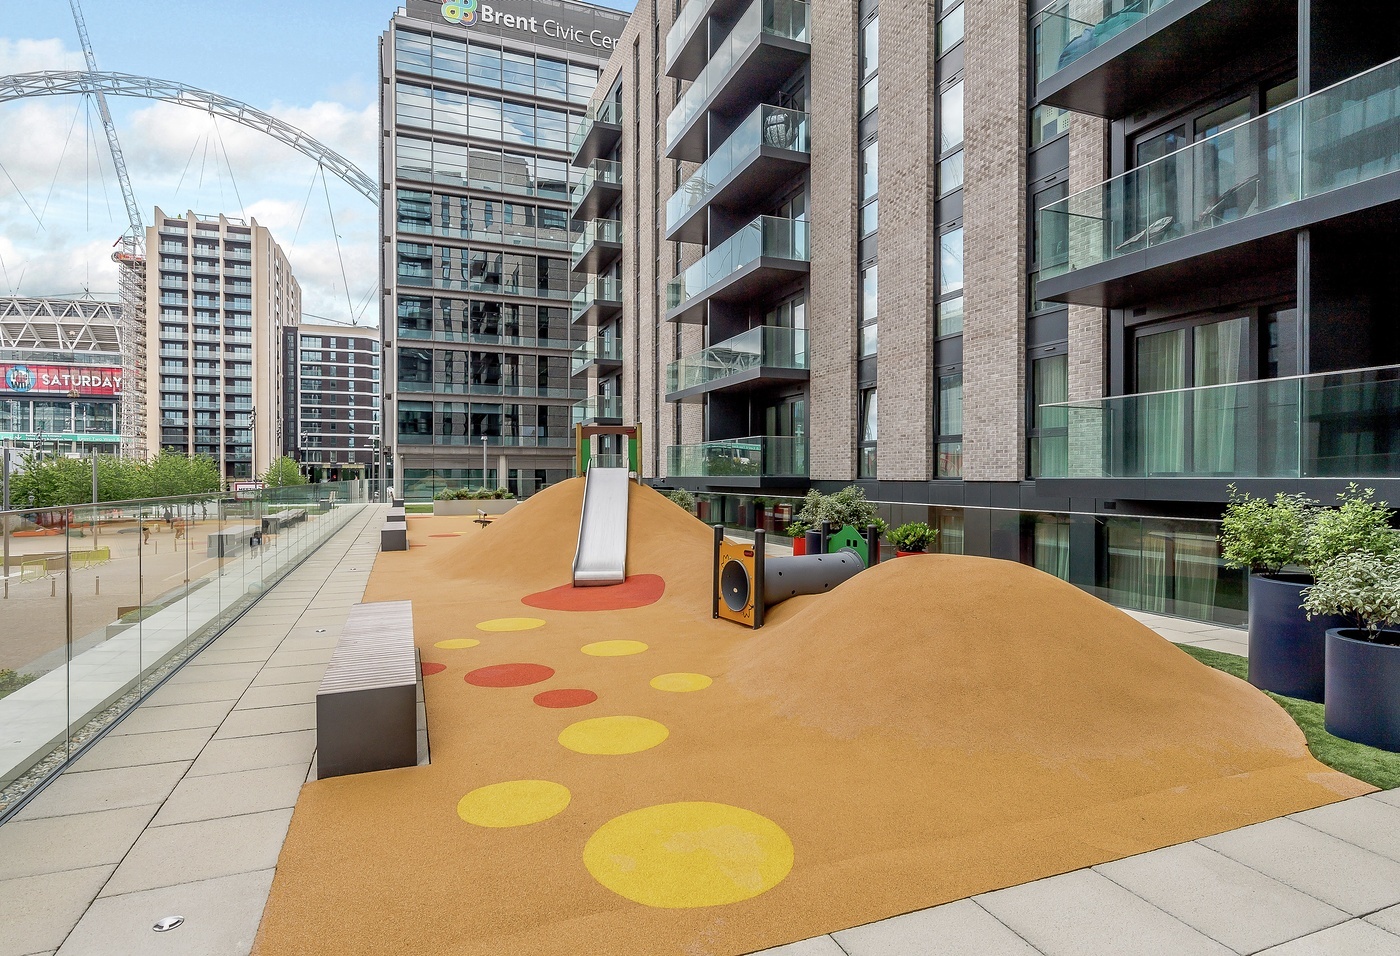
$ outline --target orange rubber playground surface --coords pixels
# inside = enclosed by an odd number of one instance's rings
[[[627,584],[574,590],[569,581],[584,482],[578,478],[538,494],[483,530],[466,518],[409,518],[410,551],[379,554],[364,601],[412,600],[429,726],[431,765],[313,782],[301,792],[254,951],[259,956],[315,954],[743,954],[1216,833],[1368,792],[1373,788],[1313,761],[1294,722],[1258,690],[1200,664],[1133,619],[1053,577],[1007,561],[935,555],[899,559],[866,571],[829,593],[777,604],[760,632],[711,618],[711,530],[654,491],[631,488]]]

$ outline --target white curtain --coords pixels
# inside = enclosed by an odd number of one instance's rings
[[[1248,319],[1242,317],[1195,328],[1193,369],[1195,387],[1218,386],[1194,392],[1194,423],[1193,432],[1194,474],[1231,474],[1235,469],[1236,415],[1241,389],[1232,384],[1240,381],[1241,358],[1248,329]]]

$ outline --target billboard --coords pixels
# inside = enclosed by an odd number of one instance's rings
[[[537,44],[588,53],[605,60],[612,51],[628,20],[628,14],[565,0],[413,0],[407,0],[407,12],[410,17],[430,23],[467,28],[476,33],[529,40]]]
[[[122,393],[122,372],[120,368],[99,366],[63,366],[23,363],[0,363],[0,391],[23,395],[83,397],[119,397]]]

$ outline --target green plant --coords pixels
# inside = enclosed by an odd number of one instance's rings
[[[1343,615],[1353,618],[1367,633],[1368,639],[1376,640],[1379,632],[1388,625],[1400,624],[1400,555],[1357,551],[1339,555],[1315,570],[1315,583],[1303,591],[1304,607],[1310,620],[1313,615]]]
[[[1400,552],[1400,533],[1390,525],[1391,513],[1385,501],[1376,501],[1374,489],[1360,490],[1354,482],[1338,495],[1341,505],[1336,508],[1319,508],[1310,524],[1303,549],[1307,562],[1314,568],[1319,568],[1344,554],[1366,552],[1381,555],[1390,555]]]
[[[849,525],[863,533],[868,526],[874,524],[882,535],[888,526],[878,517],[875,504],[869,501],[860,487],[851,485],[832,495],[823,495],[814,489],[810,489],[794,519],[815,528],[823,521],[830,521],[837,529]]]
[[[36,675],[16,672],[14,669],[0,669],[0,697],[3,697],[27,685],[37,679]]]
[[[783,533],[792,538],[796,538],[803,537],[808,531],[812,530],[812,526],[804,521],[794,520],[788,524]]]
[[[503,487],[498,487],[492,490],[491,497],[496,500],[507,500],[514,499],[515,495],[507,489]]]
[[[1304,548],[1316,510],[1315,504],[1302,495],[1278,493],[1272,501],[1240,493],[1231,484],[1229,503],[1225,511],[1219,538],[1226,567],[1243,569],[1273,577],[1285,567],[1305,563]]]
[[[695,508],[695,498],[690,492],[684,489],[675,489],[670,491],[666,495],[667,498],[688,512],[693,513]]]
[[[441,501],[449,501],[456,500],[457,492],[453,489],[444,489],[435,493],[434,500]]]
[[[935,539],[939,532],[922,522],[911,522],[902,525],[888,532],[887,537],[897,550],[910,553],[920,553],[925,552]]]
[[[273,461],[263,475],[262,480],[267,487],[274,488],[302,485],[308,483],[295,459],[284,455]]]

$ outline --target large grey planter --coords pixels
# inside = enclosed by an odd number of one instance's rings
[[[1329,629],[1348,626],[1347,619],[1330,616],[1314,616],[1310,622],[1301,608],[1303,590],[1313,582],[1308,575],[1283,575],[1272,577],[1251,574],[1249,581],[1248,610],[1249,659],[1248,673],[1250,684],[1280,695],[1318,702],[1324,701],[1326,633]]]
[[[1353,628],[1333,628],[1326,632],[1326,684],[1325,729],[1334,736],[1386,750],[1400,752],[1400,647],[1369,642],[1361,636],[1364,632]],[[1392,639],[1400,640],[1400,633],[1383,631]]]
[[[473,500],[433,501],[434,516],[476,516],[480,511],[484,511],[489,515],[500,515],[506,513],[520,502],[513,499],[481,499]]]

